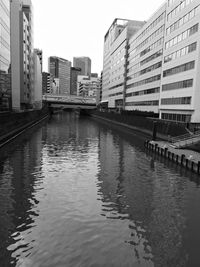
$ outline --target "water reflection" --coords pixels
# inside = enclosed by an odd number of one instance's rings
[[[40,128],[34,130],[3,151],[0,157],[0,266],[88,266],[167,266],[171,267],[184,266],[199,266],[200,258],[197,248],[200,244],[200,238],[197,233],[200,223],[199,207],[200,199],[197,175],[189,173],[165,160],[144,151],[142,138],[91,120],[87,118],[78,118],[72,113],[64,113],[55,117]]]

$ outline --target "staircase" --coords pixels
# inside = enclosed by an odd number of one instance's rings
[[[200,131],[198,131],[193,134],[194,133],[189,133],[182,135],[174,137],[173,136],[170,140],[171,144],[172,147],[179,148],[186,148],[186,147],[197,143],[200,142]]]

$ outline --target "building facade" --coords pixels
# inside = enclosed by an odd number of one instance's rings
[[[104,52],[103,84],[102,93],[102,102],[107,101],[109,108],[117,108],[120,104],[118,99],[123,99],[122,103],[125,110],[131,110],[150,111],[159,114],[160,119],[182,122],[200,122],[200,107],[199,103],[200,97],[200,92],[199,88],[200,80],[200,40],[199,36],[200,10],[200,4],[199,0],[169,0],[164,3],[139,30],[128,39],[125,67],[121,73],[120,79],[120,71],[113,70],[113,54],[109,52],[109,44],[116,45],[119,40],[123,40],[122,36],[124,31],[121,31],[117,39],[113,41],[110,33],[110,41],[107,34],[105,37]],[[120,69],[119,57],[117,61]],[[113,83],[117,78],[119,82]],[[112,76],[116,73],[118,77]],[[118,90],[113,91],[114,88],[118,88]]]
[[[2,111],[6,111],[11,109],[11,65],[10,44],[10,1],[8,0],[3,0],[5,1],[1,1],[0,16],[0,112]]]
[[[73,67],[80,68],[81,68],[81,72],[80,75],[92,76],[91,75],[91,59],[88,57],[74,57],[73,60]]]
[[[100,80],[101,79],[88,76],[79,75],[78,77],[77,86],[77,94],[84,97],[92,97],[96,98],[100,89]]]
[[[102,102],[107,104],[109,108],[123,107],[124,96],[125,84],[125,78],[127,59],[128,39],[133,35],[144,25],[145,22],[120,19],[115,19],[109,29],[104,38],[104,50],[103,67],[103,71],[102,88],[103,86],[102,95]]]
[[[60,94],[70,94],[70,87],[71,69],[71,62],[65,59],[57,57],[50,57],[48,63],[49,73],[51,73],[53,77],[53,79],[55,78],[59,79],[59,90]]]
[[[159,104],[160,90],[162,70],[162,64],[163,50],[165,27],[166,5],[165,3],[162,7],[157,10],[154,14],[145,24],[129,41],[127,68],[126,86],[125,93],[125,110],[132,110],[137,109],[143,111],[149,111],[159,113]]]
[[[47,72],[43,72],[42,75],[42,90],[43,94],[52,94],[53,92],[53,78],[52,74],[51,74]]]
[[[13,110],[17,111],[28,108],[32,107],[33,101],[34,82],[33,49],[33,22],[32,5],[31,1],[27,0],[18,0],[14,1],[11,1],[11,50],[12,72],[12,104]]]
[[[200,1],[196,0],[187,0],[179,1],[171,0],[167,2],[164,47],[161,87],[159,107],[160,113],[160,118],[170,120],[188,122],[200,122],[200,92],[199,88],[200,82],[200,40],[199,36],[200,26]]]
[[[33,99],[33,108],[36,109],[41,109],[42,107],[42,51],[38,49],[34,49],[33,56],[34,75],[34,82]]]
[[[78,75],[81,75],[81,68],[71,67],[71,82],[70,91],[70,95],[77,95],[77,79]]]

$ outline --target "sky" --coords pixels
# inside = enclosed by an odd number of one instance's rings
[[[32,0],[34,16],[34,48],[42,49],[43,53],[43,71],[48,71],[48,56],[56,56],[64,58],[72,62],[73,65],[73,57],[85,56],[91,58],[92,64],[92,72],[100,74],[100,73],[103,68],[103,49],[104,37],[115,18],[119,18],[145,21],[149,19],[154,12],[166,1],[162,0],[96,0]]]

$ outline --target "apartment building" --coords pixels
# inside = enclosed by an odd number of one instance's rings
[[[95,97],[97,96],[100,89],[100,79],[98,78],[88,76],[80,75],[78,76],[77,85],[77,94],[84,97]]]
[[[125,96],[125,110],[134,110],[149,111],[159,113],[159,106],[160,90],[162,70],[163,45],[164,41],[165,25],[166,9],[166,4],[163,4],[145,24],[129,41],[126,81]]]
[[[200,48],[199,50],[200,40],[199,34],[200,26],[200,0],[171,0],[167,2],[165,34],[163,60],[162,75],[159,111],[160,109],[160,118],[174,121],[193,122],[200,122],[200,92],[199,88],[200,82]]]
[[[135,34],[144,24],[144,22],[121,19],[117,18],[113,22],[109,29],[104,38],[104,49],[103,68],[102,89],[103,87],[102,94],[102,103],[106,104],[110,108],[122,107],[124,103],[125,79],[127,60],[127,54],[128,42],[131,36]]]
[[[11,71],[10,44],[10,2],[9,0],[5,0],[2,2],[1,0],[0,17],[0,112],[2,111],[6,111],[11,109]]]
[[[73,67],[71,67],[71,80],[70,91],[70,95],[77,95],[77,79],[78,75],[81,75],[81,68]]]
[[[42,90],[43,94],[52,94],[53,92],[53,77],[50,73],[46,72],[42,72]]]

